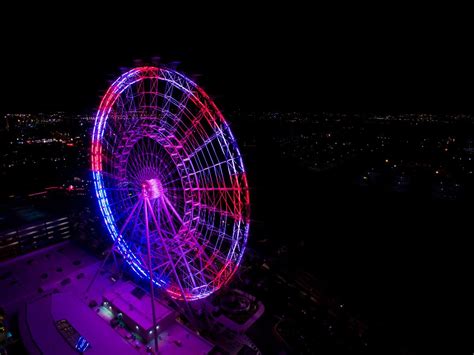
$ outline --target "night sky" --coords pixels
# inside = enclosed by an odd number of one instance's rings
[[[2,52],[1,56],[3,96],[0,111],[48,111],[61,110],[83,112],[93,111],[109,81],[119,75],[121,67],[131,68],[138,58],[146,64],[153,57],[160,57],[163,63],[180,62],[179,69],[190,75],[198,75],[197,80],[216,100],[223,109],[303,111],[368,112],[380,111],[467,112],[474,112],[473,58],[466,21],[446,13],[435,15],[429,13],[390,9],[376,15],[366,13],[363,17],[351,11],[319,12],[315,9],[281,9],[275,14],[250,8],[242,9],[222,9],[219,15],[189,11],[185,14],[164,9],[115,9],[114,13],[95,14],[95,9],[80,12],[71,10],[62,15],[45,11],[27,15],[12,12],[2,24]]]

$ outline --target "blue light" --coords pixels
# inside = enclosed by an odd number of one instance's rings
[[[84,352],[90,347],[90,343],[82,336],[80,336],[77,341],[75,347],[79,352]]]

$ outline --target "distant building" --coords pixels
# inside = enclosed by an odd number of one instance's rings
[[[19,227],[0,231],[0,260],[6,259],[15,256],[21,255],[36,249],[42,248],[49,245],[69,239],[71,237],[69,217],[61,217],[59,218],[52,218],[44,219],[40,222],[37,221],[33,223],[23,225]]]

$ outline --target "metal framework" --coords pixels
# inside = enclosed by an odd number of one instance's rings
[[[92,138],[92,169],[95,192],[103,219],[114,246],[137,275],[150,281],[151,292],[154,285],[161,287],[175,300],[191,301],[207,297],[228,282],[237,269],[245,249],[249,228],[249,193],[245,170],[236,141],[224,117],[206,93],[187,77],[171,69],[152,67],[140,67],[131,70],[119,77],[110,87],[103,98],[97,113]]]

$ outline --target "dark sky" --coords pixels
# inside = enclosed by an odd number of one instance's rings
[[[369,112],[379,111],[474,112],[474,80],[471,32],[463,19],[441,13],[436,16],[423,12],[407,16],[411,11],[386,11],[377,15],[360,16],[350,11],[325,13],[310,9],[280,9],[277,15],[251,9],[223,10],[220,15],[172,12],[166,10],[125,8],[110,14],[91,16],[94,11],[76,12],[72,10],[62,15],[40,13],[27,16],[15,13],[2,24],[1,64],[3,69],[1,111],[40,111],[47,110],[93,111],[109,81],[120,74],[120,67],[133,67],[135,59],[142,59],[145,63],[155,56],[161,57],[163,62],[180,61],[178,68],[188,74],[200,74],[197,80],[225,110],[237,107],[250,110],[340,111]]]

